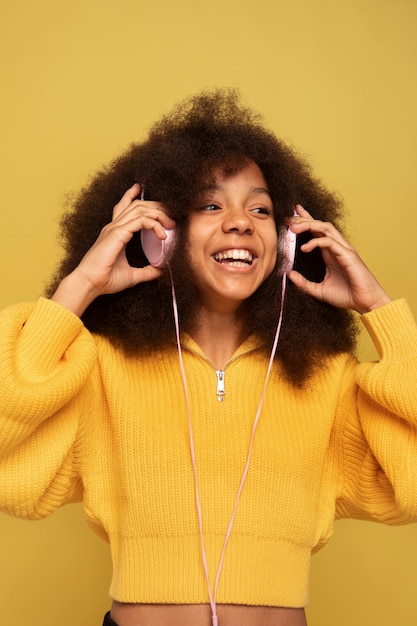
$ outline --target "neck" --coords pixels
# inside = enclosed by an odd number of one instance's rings
[[[224,365],[228,362],[241,343],[247,338],[248,334],[241,319],[236,314],[201,311],[197,321],[190,333],[194,340],[200,347],[206,356],[210,359],[217,369],[223,369]]]

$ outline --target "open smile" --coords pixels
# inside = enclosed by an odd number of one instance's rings
[[[235,267],[244,267],[251,266],[253,261],[253,255],[248,249],[242,249],[232,248],[213,254],[212,257],[217,263],[224,264],[232,265]]]

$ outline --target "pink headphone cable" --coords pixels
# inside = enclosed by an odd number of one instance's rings
[[[203,533],[202,514],[199,493],[192,424],[188,392],[187,383],[183,361],[180,339],[180,333],[178,309],[173,278],[169,265],[170,270],[174,320],[180,367],[187,409],[191,458],[192,464],[195,488],[195,496],[198,520],[202,558],[206,581],[212,613],[212,626],[219,626],[216,608],[216,602],[217,590],[227,545],[231,534],[240,498],[248,472],[251,459],[254,438],[259,419],[264,398],[279,339],[282,323],[287,274],[283,273],[282,280],[281,303],[279,317],[264,384],[263,389],[253,424],[247,458],[237,495],[233,511],[225,537],[222,551],[217,571],[213,593],[211,592]]]

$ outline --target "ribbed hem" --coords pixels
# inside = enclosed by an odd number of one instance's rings
[[[114,572],[110,593],[113,598],[122,602],[162,603],[175,604],[192,604],[209,603],[209,598],[202,563],[201,551],[198,536],[139,538],[111,538]],[[304,607],[308,600],[308,582],[311,551],[308,547],[295,545],[283,540],[232,535],[228,544],[217,594],[217,603],[294,607]],[[205,538],[212,588],[224,539],[218,536]]]

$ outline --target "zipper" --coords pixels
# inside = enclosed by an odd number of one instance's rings
[[[225,371],[223,370],[216,370],[217,382],[217,388],[216,392],[218,401],[221,402],[223,401],[226,392],[225,389]]]
[[[223,402],[225,398],[226,392],[225,381],[225,377],[226,369],[233,363],[241,357],[246,355],[251,352],[257,349],[257,347],[252,347],[238,355],[229,360],[226,364],[222,370],[218,370],[209,358],[186,345],[182,347],[198,357],[207,362],[214,371],[216,376],[216,392],[217,398],[219,402]]]

